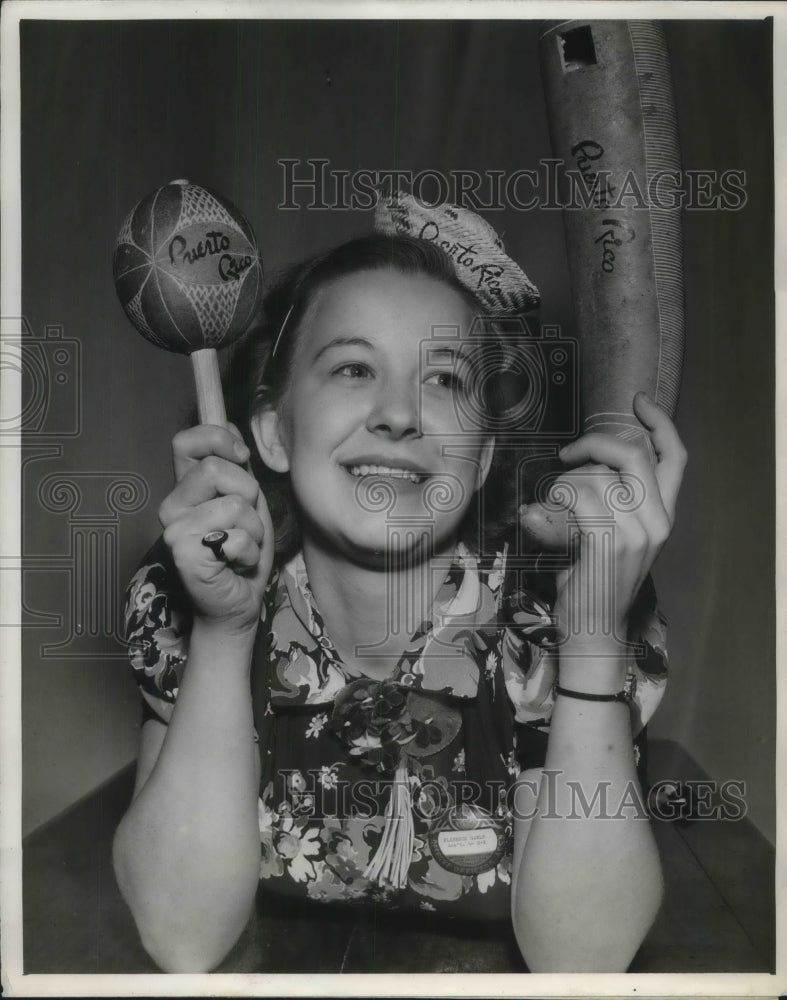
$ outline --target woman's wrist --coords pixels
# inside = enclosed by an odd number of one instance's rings
[[[190,648],[192,652],[197,645],[206,651],[213,650],[220,655],[222,659],[226,658],[250,656],[253,648],[257,630],[257,624],[239,626],[231,625],[224,621],[208,619],[195,616],[193,621],[190,638]]]
[[[584,637],[567,640],[559,646],[559,685],[565,689],[595,694],[616,694],[623,688],[629,663],[629,651],[627,645],[609,636],[597,638]]]

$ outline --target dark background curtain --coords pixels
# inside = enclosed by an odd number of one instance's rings
[[[30,332],[23,386],[31,425],[23,455],[23,543],[26,628],[23,638],[23,830],[29,832],[107,779],[134,758],[139,717],[136,694],[118,637],[124,586],[158,530],[156,508],[170,487],[170,438],[186,422],[193,402],[188,360],[156,349],[137,336],[121,312],[111,280],[111,256],[119,224],[142,194],[181,176],[221,191],[242,207],[256,229],[268,273],[371,227],[370,212],[306,208],[308,192],[295,192],[298,209],[284,210],[282,157],[298,160],[297,176],[308,175],[310,158],[328,160],[327,171],[379,170],[513,172],[551,156],[537,57],[537,24],[531,21],[347,21],[26,22],[21,25],[22,88],[23,310]],[[677,423],[691,455],[675,533],[656,568],[655,579],[669,624],[673,677],[650,734],[677,741],[713,778],[745,780],[749,816],[772,842],[775,836],[774,461],[774,347],[771,38],[767,21],[682,21],[666,23],[674,74],[684,170],[745,172],[746,205],[737,211],[691,210],[685,213],[687,357]],[[517,211],[512,206],[485,214],[542,293],[541,320],[571,334],[573,325],[560,211]]]

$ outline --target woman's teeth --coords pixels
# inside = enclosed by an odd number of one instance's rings
[[[426,477],[411,470],[375,465],[367,465],[365,464],[347,467],[350,474],[356,477],[371,475],[386,476],[395,478],[408,479],[416,484],[421,483]]]

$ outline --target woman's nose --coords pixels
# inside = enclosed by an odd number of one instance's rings
[[[416,437],[421,435],[418,401],[409,389],[392,385],[381,386],[367,420],[367,429],[373,433],[385,436],[395,440],[411,437]]]

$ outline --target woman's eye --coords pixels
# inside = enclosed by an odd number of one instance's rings
[[[461,391],[464,387],[464,381],[455,371],[443,371],[434,373],[427,378],[427,382],[434,385],[454,391]]]
[[[371,378],[371,371],[366,365],[359,363],[348,363],[335,368],[331,374],[339,375],[353,380]]]

